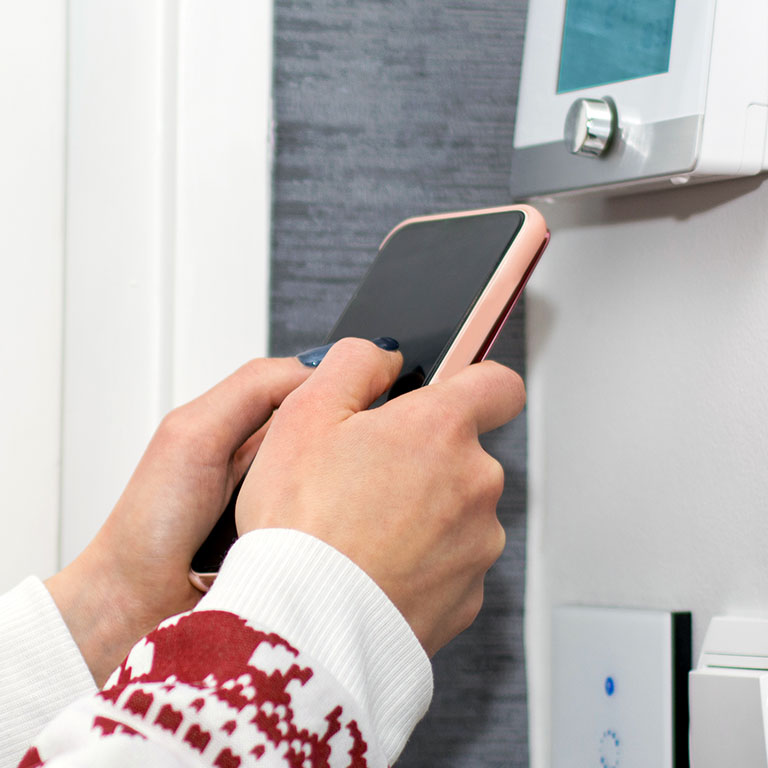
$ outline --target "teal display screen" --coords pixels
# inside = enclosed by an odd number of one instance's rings
[[[561,93],[668,72],[675,7],[675,0],[567,0],[557,93]]]

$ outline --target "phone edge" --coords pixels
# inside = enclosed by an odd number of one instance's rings
[[[505,253],[498,267],[478,298],[464,323],[429,380],[428,385],[448,378],[477,360],[480,354],[487,353],[515,305],[533,270],[549,240],[549,232],[542,213],[526,204],[474,211],[477,215],[497,212],[522,211],[524,220],[517,234]],[[445,215],[431,218],[444,218],[461,216],[459,212],[454,216]]]

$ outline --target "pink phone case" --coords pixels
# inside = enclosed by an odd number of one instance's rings
[[[399,223],[382,241],[380,251],[391,237],[405,226],[425,222],[514,211],[523,212],[525,219],[520,229],[463,325],[428,383],[433,383],[449,377],[468,365],[484,359],[515,306],[532,272],[549,242],[549,232],[543,216],[535,209],[525,204],[485,209],[464,211],[411,218]]]

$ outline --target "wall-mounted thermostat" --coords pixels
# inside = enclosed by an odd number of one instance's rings
[[[515,198],[527,198],[590,189],[635,186],[666,186],[755,174],[767,168],[766,141],[768,130],[768,2],[759,0],[530,0],[515,131],[511,187]]]

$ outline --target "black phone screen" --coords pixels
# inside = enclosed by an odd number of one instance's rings
[[[410,223],[396,231],[384,245],[359,287],[326,340],[331,343],[349,335],[370,339],[386,336],[393,337],[399,342],[404,359],[402,374],[390,392],[391,397],[419,386],[429,380],[523,223],[524,213],[513,210]]]

